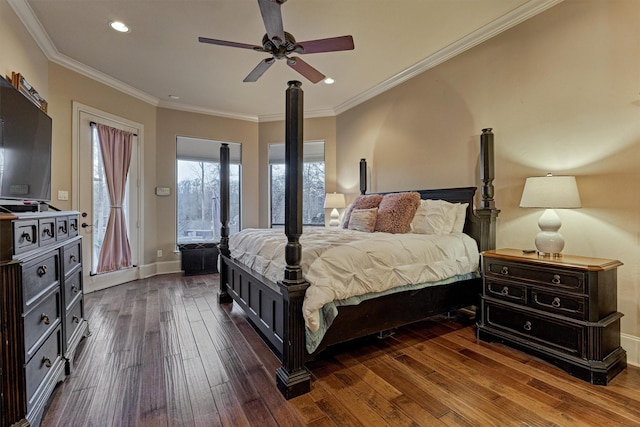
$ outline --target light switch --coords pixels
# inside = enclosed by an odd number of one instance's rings
[[[62,201],[66,201],[70,199],[69,198],[68,191],[60,190],[58,192],[58,200]]]
[[[156,195],[159,196],[169,196],[170,194],[170,187],[162,187],[158,186],[157,188],[156,186]]]

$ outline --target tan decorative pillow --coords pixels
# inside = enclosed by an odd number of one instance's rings
[[[378,208],[373,208],[369,209],[354,209],[351,213],[348,226],[349,229],[358,231],[367,232],[372,232],[375,230]]]
[[[345,211],[343,221],[343,228],[348,228],[349,223],[351,214],[354,209],[366,209],[377,208],[384,196],[376,194],[370,195],[361,195],[357,196],[348,209]]]
[[[391,233],[406,233],[410,231],[411,222],[420,204],[420,195],[416,192],[406,192],[402,193],[395,193],[385,194],[378,208],[378,214],[375,229],[375,231]]]

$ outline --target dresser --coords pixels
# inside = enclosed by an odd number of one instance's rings
[[[498,340],[544,359],[567,371],[572,375],[594,384],[605,385],[626,367],[626,352],[620,346],[620,320],[623,314],[617,311],[617,268],[623,264],[615,260],[564,255],[557,257],[540,256],[536,253],[527,254],[515,249],[500,249],[482,252],[483,292],[481,302],[481,318],[477,325],[478,338],[489,341]]]
[[[1,373],[0,424],[4,426],[26,421],[32,425],[39,425],[48,400],[56,384],[64,379],[73,370],[73,361],[78,344],[88,332],[88,325],[84,318],[84,306],[82,282],[82,240],[78,233],[78,212],[52,212],[0,214],[0,274],[2,278],[2,288],[0,294]]]

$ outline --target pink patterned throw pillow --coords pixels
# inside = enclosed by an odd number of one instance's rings
[[[411,222],[420,204],[420,194],[416,192],[405,192],[403,193],[394,193],[386,194],[380,203],[377,216],[375,231],[391,233],[409,233]]]
[[[375,229],[376,222],[377,216],[377,208],[373,208],[369,209],[354,209],[351,214],[348,226],[349,229],[363,232],[367,232],[372,233]]]
[[[350,218],[351,214],[354,209],[366,209],[377,208],[382,200],[384,196],[376,194],[370,195],[360,195],[356,197],[356,198],[344,214],[343,221],[343,228],[348,228]]]

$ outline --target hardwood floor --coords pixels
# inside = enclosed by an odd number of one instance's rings
[[[629,367],[606,387],[589,385],[540,360],[498,344],[477,342],[473,327],[443,316],[398,330],[387,339],[369,338],[328,350],[320,359],[308,365],[312,373],[312,392],[286,402],[275,387],[275,370],[280,364],[237,309],[216,304],[217,275],[196,276],[164,275],[131,283],[86,295],[86,312],[92,334],[81,343],[72,375],[57,387],[43,419],[42,426],[302,426],[555,426],[640,425],[640,368]]]

